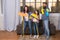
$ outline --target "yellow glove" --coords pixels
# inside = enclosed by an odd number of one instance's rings
[[[44,9],[42,7],[41,11],[43,15],[44,13]]]
[[[45,10],[48,12],[51,10],[47,9]]]
[[[37,15],[33,13],[33,14],[30,15],[30,18],[31,20],[34,16],[34,18],[38,18],[38,16]]]

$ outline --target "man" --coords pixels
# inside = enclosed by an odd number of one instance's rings
[[[49,18],[49,9],[46,2],[43,2],[43,6],[41,10],[43,23],[44,24],[44,28],[46,36],[46,40],[49,40],[49,34],[50,36],[49,32],[49,28],[48,24]]]

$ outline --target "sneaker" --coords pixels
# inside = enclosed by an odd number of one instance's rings
[[[46,40],[49,40],[49,36],[46,36]]]
[[[32,38],[32,35],[30,35],[30,38]]]
[[[35,34],[33,38],[34,38],[35,40],[36,36]]]
[[[36,38],[39,38],[39,35],[37,35]]]

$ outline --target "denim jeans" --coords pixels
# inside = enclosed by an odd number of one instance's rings
[[[32,36],[32,24],[31,26],[32,21],[30,19],[29,21],[28,25],[29,24],[30,33]]]
[[[34,34],[35,35],[39,34],[38,33],[37,30],[38,32],[38,24],[35,22],[33,22]]]
[[[25,32],[27,25],[29,27],[30,33],[31,34],[32,34],[31,23],[30,19],[29,21],[24,21],[24,32]]]
[[[47,20],[43,20],[44,27],[45,31],[44,29],[46,36],[46,40],[49,40],[49,37],[50,33],[48,23],[49,25],[48,20],[47,18]]]

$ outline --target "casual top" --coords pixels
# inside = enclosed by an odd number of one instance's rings
[[[26,21],[30,20],[28,18],[28,13],[25,13],[26,16],[24,16],[24,20]]]
[[[47,20],[49,17],[49,9],[47,8],[45,9],[41,9],[42,16],[42,20]]]
[[[30,15],[30,20],[31,18],[33,22],[38,22],[38,15],[37,15],[34,13]]]

